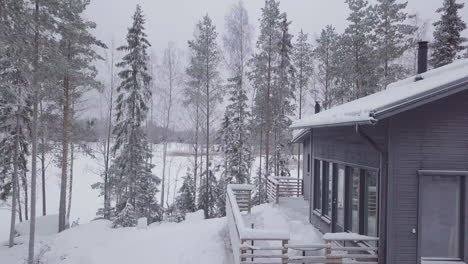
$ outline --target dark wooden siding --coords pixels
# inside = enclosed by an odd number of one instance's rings
[[[380,168],[380,157],[379,152],[374,149],[369,143],[356,133],[356,129],[353,125],[348,127],[326,128],[313,129],[313,159],[322,159],[375,168]],[[378,126],[369,126],[361,127],[361,129],[380,145],[383,145],[386,133],[386,126],[376,125]],[[331,225],[329,221],[315,213],[311,211],[311,223],[323,233],[331,232]],[[313,179],[310,186],[313,191]]]
[[[445,170],[468,170],[468,92],[464,92],[417,108],[390,118],[389,161],[389,200],[388,223],[388,246],[387,263],[417,263],[417,234],[411,233],[414,227],[417,231],[418,219],[418,180],[417,171],[422,169]],[[465,241],[465,256],[468,256],[468,241]],[[465,234],[468,229],[468,221],[465,219]],[[468,204],[468,197],[466,197],[464,204]]]
[[[314,157],[319,158],[328,159],[357,164],[363,166],[378,168],[379,166],[379,153],[367,142],[360,136],[356,132],[354,126],[347,126],[349,127],[329,128],[315,129],[314,136]],[[383,141],[382,133],[382,127],[378,126],[367,126],[361,128],[375,140],[379,142]]]

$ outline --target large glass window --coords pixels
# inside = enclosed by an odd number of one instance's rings
[[[359,217],[360,203],[360,169],[353,168],[351,171],[350,197],[350,201],[349,203],[351,208],[350,209],[350,222],[349,226],[351,231],[355,233],[359,233],[359,227],[360,221]]]
[[[376,169],[368,168],[315,159],[314,162],[314,210],[332,221],[333,229],[337,232],[345,231],[378,237],[378,179],[379,171]]]
[[[327,163],[328,167],[327,172],[326,170],[327,175],[325,184],[326,190],[326,198],[327,198],[325,206],[327,207],[325,213],[327,217],[331,218],[332,216],[332,208],[333,196],[332,198],[333,192],[333,184],[334,164],[332,163]]]
[[[336,208],[337,207],[337,217],[336,221],[338,228],[339,226],[340,231],[344,231],[345,221],[345,166],[343,165],[339,165],[338,167],[337,184],[337,192],[336,196],[337,202]]]
[[[378,190],[377,179],[378,175],[377,171],[372,171],[366,170],[364,171],[365,179],[365,189],[364,212],[364,227],[365,235],[374,236],[378,236],[377,229],[377,219],[378,197]]]
[[[322,205],[322,170],[323,170],[322,166],[322,162],[319,160],[315,160],[314,163],[315,170],[314,177],[314,209],[321,211]]]

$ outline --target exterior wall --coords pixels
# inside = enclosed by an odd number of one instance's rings
[[[325,128],[318,128],[313,130],[312,143],[312,165],[314,159],[321,159],[345,163],[376,168],[380,168],[380,159],[379,152],[374,149],[367,141],[357,134],[355,126],[347,127]],[[313,210],[313,200],[310,203],[311,212],[310,219],[312,224],[324,233],[332,231],[331,222],[327,219],[322,217]],[[380,145],[385,139],[386,127],[378,125],[376,126],[369,126],[360,128]],[[313,180],[311,180],[311,184],[310,190],[314,190],[313,185]],[[314,172],[313,165],[311,171]]]
[[[389,164],[388,233],[388,244],[387,263],[419,263],[417,257],[417,244],[418,235],[412,233],[412,229],[418,227],[418,170],[468,170],[468,92],[463,92],[417,108],[395,116],[389,119],[390,128],[389,147]],[[468,243],[467,239],[468,223],[468,210],[465,210],[465,241],[464,245],[465,251],[465,263],[468,259]],[[468,182],[465,178],[465,200],[463,204],[468,204]]]
[[[303,183],[304,193],[304,197],[306,200],[310,200],[311,190],[310,188],[311,184],[311,173],[308,169],[308,155],[310,155],[311,151],[311,144],[310,137],[308,137],[303,143],[303,177],[304,181]]]

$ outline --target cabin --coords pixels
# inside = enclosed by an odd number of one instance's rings
[[[391,84],[385,90],[306,117],[293,123],[292,127],[295,131],[293,142],[303,145],[303,166],[304,196],[310,203],[310,222],[323,233],[347,232],[378,237],[379,263],[399,264],[430,263],[468,263],[468,60],[461,60],[427,72],[427,42],[421,42],[418,51],[418,72],[416,76]]]

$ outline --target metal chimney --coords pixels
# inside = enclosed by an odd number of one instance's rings
[[[426,41],[422,41],[418,42],[418,63],[417,74],[419,74],[423,73],[427,71],[428,63],[428,42]]]
[[[321,107],[318,101],[316,101],[315,108],[315,113],[319,113],[321,111]]]

